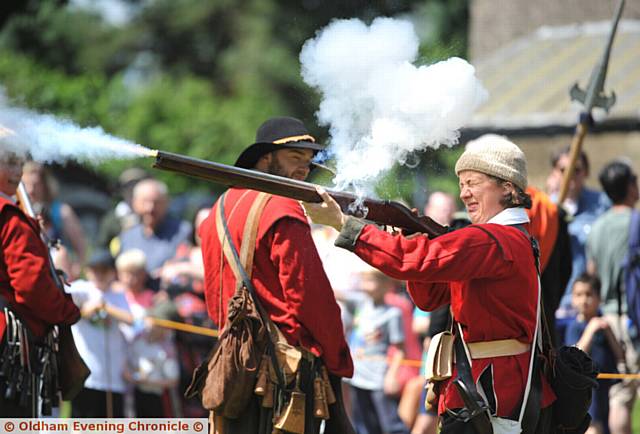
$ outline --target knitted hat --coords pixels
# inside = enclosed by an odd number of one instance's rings
[[[525,155],[520,148],[505,137],[493,134],[486,134],[468,143],[465,150],[457,162],[455,168],[456,175],[465,170],[470,170],[493,176],[512,183],[524,191],[527,186],[527,167]]]

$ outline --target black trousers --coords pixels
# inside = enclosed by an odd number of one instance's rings
[[[93,389],[83,388],[71,402],[72,408],[72,417],[77,418],[103,418],[107,417],[107,392]],[[124,418],[124,405],[123,394],[112,392],[111,395],[112,398],[113,418]]]
[[[157,394],[144,392],[137,388],[134,389],[135,414],[137,418],[160,418],[165,417],[162,396]]]

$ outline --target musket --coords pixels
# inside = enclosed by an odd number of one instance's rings
[[[584,138],[592,121],[591,112],[594,107],[599,107],[604,109],[608,113],[610,108],[615,104],[616,100],[615,91],[608,96],[604,94],[604,88],[611,49],[612,48],[618,24],[624,8],[625,0],[620,0],[613,21],[608,40],[603,55],[592,71],[586,90],[581,89],[576,82],[570,90],[571,100],[577,100],[583,104],[583,108],[580,113],[578,122],[571,145],[569,157],[569,164],[565,171],[557,203],[562,204],[566,198],[570,181],[574,174],[576,161],[581,151]]]
[[[246,188],[287,197],[297,200],[314,203],[322,202],[322,198],[318,195],[315,184],[242,168],[235,167],[163,151],[154,151],[156,160],[153,167],[178,173],[233,187]],[[360,199],[353,193],[328,190],[326,191],[337,201],[343,212],[383,225],[399,228],[412,233],[423,233],[432,238],[447,232],[448,228],[437,223],[428,216],[419,216],[399,202],[366,198]],[[353,206],[360,202],[361,206]]]

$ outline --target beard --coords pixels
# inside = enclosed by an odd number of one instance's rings
[[[267,168],[267,173],[274,175],[285,177],[289,177],[285,170],[280,163],[277,158],[272,158]]]

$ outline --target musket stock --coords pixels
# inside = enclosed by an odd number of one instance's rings
[[[312,203],[322,202],[322,198],[317,193],[315,184],[291,179],[251,170],[240,168],[163,151],[157,151],[156,160],[153,167],[178,173],[233,187],[247,188]],[[354,203],[360,203],[357,196],[351,193],[326,190],[336,200],[345,213],[366,219],[379,224],[396,227],[412,233],[419,232],[434,237],[447,232],[448,228],[437,223],[427,216],[418,216],[399,202],[366,198],[361,200],[362,206],[353,206]]]

